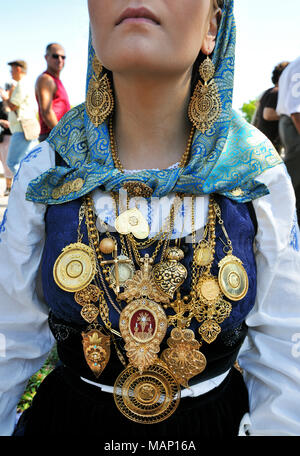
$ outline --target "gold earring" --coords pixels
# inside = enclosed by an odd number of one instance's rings
[[[95,56],[93,60],[93,74],[90,81],[87,93],[86,104],[86,110],[89,117],[92,123],[97,127],[105,121],[109,117],[113,110],[114,106],[114,100],[112,91],[109,79],[106,73],[101,77],[101,74],[103,70],[103,66],[96,56]]]
[[[204,82],[203,84],[199,79],[190,101],[188,112],[189,118],[192,123],[197,129],[203,133],[211,128],[214,123],[219,117],[222,111],[221,99],[217,85],[213,78],[215,74],[215,68],[213,63],[208,56],[200,65],[199,70],[200,76]]]

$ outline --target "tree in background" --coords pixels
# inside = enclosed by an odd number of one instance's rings
[[[242,108],[240,108],[241,112],[242,112],[245,119],[250,123],[252,123],[252,120],[257,108],[258,102],[257,100],[251,100],[248,102],[243,104]]]

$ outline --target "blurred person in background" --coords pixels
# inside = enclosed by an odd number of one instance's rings
[[[294,188],[296,196],[297,216],[300,221],[300,57],[299,57],[288,65],[282,74],[279,80],[279,93],[278,98],[277,113],[280,117],[279,124],[279,134],[285,149],[285,155],[284,160]]]
[[[6,181],[6,185],[3,196],[8,196],[11,190],[13,174],[6,164],[11,134],[9,127],[8,116],[8,110],[3,102],[0,102],[0,159],[3,167],[4,175]],[[5,90],[13,90],[13,86],[6,83]]]
[[[279,135],[279,117],[276,111],[277,104],[278,98],[278,84],[280,76],[289,63],[289,62],[284,61],[275,66],[272,73],[272,81],[274,86],[266,90],[262,95],[259,101],[258,106],[255,117],[254,124],[257,128],[265,134],[270,140],[279,153],[281,153],[282,145]]]
[[[56,126],[58,122],[70,109],[70,105],[68,95],[64,86],[60,79],[60,74],[64,67],[66,58],[64,49],[61,45],[54,43],[47,45],[45,59],[47,63],[47,70],[39,76],[36,82],[36,97],[39,107],[39,113],[41,129],[39,140],[41,142],[45,140],[49,135],[52,129]]]
[[[39,126],[36,117],[36,107],[31,88],[26,76],[27,72],[27,63],[22,60],[16,60],[8,63],[11,67],[12,80],[16,81],[16,85],[13,91],[8,91],[0,90],[0,95],[5,104],[9,109],[8,117],[9,127],[12,134],[7,159],[7,165],[15,176],[21,161],[36,144],[39,133]]]

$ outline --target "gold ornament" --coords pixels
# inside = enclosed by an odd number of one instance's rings
[[[115,227],[118,233],[124,235],[132,234],[138,239],[146,239],[149,235],[150,229],[148,224],[142,213],[136,208],[133,208],[125,211],[117,217],[115,223]]]
[[[142,197],[147,198],[151,197],[152,193],[153,193],[153,189],[146,184],[142,182],[138,181],[128,181],[130,182],[125,182],[123,185],[123,189],[127,191],[129,197]]]
[[[64,248],[54,264],[53,273],[54,279],[57,285],[62,289],[69,292],[76,292],[85,288],[92,282],[96,272],[96,260],[92,248],[80,242],[71,244]]]
[[[192,96],[189,106],[188,112],[191,123],[201,132],[204,133],[212,127],[212,126],[219,117],[222,111],[221,99],[217,85],[214,80],[215,68],[210,58],[208,57],[200,64],[199,71],[200,75],[204,82],[204,84],[199,80]]]
[[[115,245],[116,245],[115,241],[111,238],[107,237],[102,240],[99,245],[99,248],[102,253],[107,255],[112,253],[115,249]]]
[[[173,375],[161,361],[157,361],[154,365],[152,365],[141,375],[135,367],[130,365],[120,374],[115,383],[114,388],[114,400],[120,412],[129,419],[135,422],[143,424],[151,424],[158,423],[167,419],[174,413],[178,406],[180,399],[180,387]]]
[[[132,278],[132,272],[134,269],[132,262],[128,257],[124,256],[118,256],[117,249],[117,244],[115,243],[114,251],[112,260],[104,260],[100,262],[101,266],[106,265],[112,264],[113,268],[111,270],[110,277],[111,285],[116,289],[116,293],[119,293],[120,287],[124,285],[124,274]],[[123,265],[123,276],[122,280],[120,280],[120,265]],[[124,272],[125,266],[128,266]]]
[[[172,247],[167,249],[166,256],[167,260],[157,264],[153,269],[153,273],[154,279],[158,287],[172,299],[176,291],[183,283],[187,277],[187,271],[184,265],[178,262],[184,258],[184,254],[182,250],[177,247]]]
[[[101,77],[103,67],[96,56],[95,56],[93,60],[93,74],[90,80],[88,89],[87,93],[86,104],[86,110],[89,117],[92,123],[97,127],[105,121],[111,114],[113,110],[114,106],[114,101],[113,94],[111,88],[109,79],[106,73]]]
[[[206,266],[210,265],[214,258],[213,253],[213,251],[211,247],[207,241],[201,241],[195,250],[194,255],[194,260],[198,267]]]
[[[56,200],[64,196],[66,196],[73,192],[77,192],[81,190],[84,184],[84,180],[80,178],[78,178],[72,181],[68,182],[67,182],[60,186],[56,188],[52,191],[52,198]]]
[[[109,360],[110,356],[110,336],[103,333],[101,329],[96,328],[92,328],[85,332],[82,333],[82,340],[84,355],[87,363],[94,374],[98,378],[101,374],[105,368]]]
[[[188,383],[190,379],[204,371],[206,367],[207,362],[204,354],[199,351],[201,344],[196,339],[193,331],[189,329],[174,328],[171,333],[171,335],[167,342],[169,347],[163,351],[161,358],[166,364],[177,380],[180,384],[187,388],[189,387]]]
[[[167,295],[157,287],[156,283],[153,276],[153,269],[151,265],[151,260],[147,253],[144,258],[141,259],[142,264],[141,269],[136,272],[133,278],[126,281],[124,285],[125,290],[119,295],[119,300],[126,300],[128,303],[135,299],[139,299],[145,297],[157,302],[166,304],[169,303],[169,299]]]
[[[91,284],[84,289],[76,292],[74,297],[76,302],[82,306],[81,315],[87,323],[91,323],[98,317],[99,313],[98,308],[91,303],[98,301],[101,293],[99,288],[96,286]]]
[[[234,301],[242,300],[246,295],[248,291],[249,285],[247,272],[244,268],[240,259],[232,255],[228,255],[219,262],[219,275],[218,277],[220,286],[223,293],[226,297]]]
[[[166,334],[167,328],[167,318],[161,306],[153,301],[145,298],[133,301],[125,307],[120,316],[120,320],[119,325],[121,334],[125,342],[125,347],[130,363],[139,370],[140,374],[157,360],[157,354],[160,349],[160,344]]]

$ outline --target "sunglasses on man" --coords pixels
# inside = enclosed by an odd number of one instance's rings
[[[52,54],[52,56],[51,54],[52,58],[57,59],[62,58],[64,61],[66,58],[66,56],[57,54]]]

